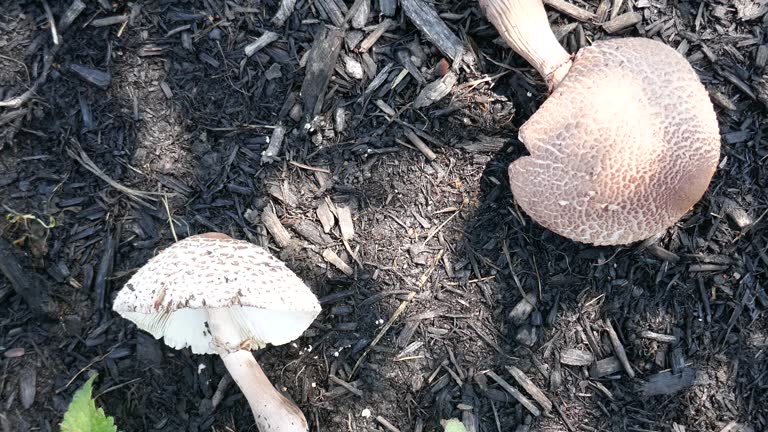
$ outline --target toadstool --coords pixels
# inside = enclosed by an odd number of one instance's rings
[[[195,354],[218,354],[232,377],[246,397],[261,432],[305,432],[309,429],[306,418],[298,407],[275,389],[249,351],[263,347],[268,343],[279,345],[295,340],[304,332],[320,312],[319,302],[307,286],[287,266],[261,247],[216,232],[187,237],[165,249],[137,271],[117,294],[113,306],[114,311],[175,349],[189,348]]]
[[[530,154],[511,163],[508,169],[511,190],[518,205],[540,225],[575,241],[597,245],[627,244],[653,237],[673,225],[702,198],[715,172],[720,156],[720,138],[717,118],[707,91],[686,59],[667,45],[650,39],[629,37],[598,41],[570,56],[558,42],[551,29],[541,0],[479,0],[484,13],[510,47],[529,62],[543,77],[551,93],[542,105],[519,130],[519,138]]]

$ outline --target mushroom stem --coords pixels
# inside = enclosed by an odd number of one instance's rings
[[[239,350],[231,353],[225,353],[221,355],[223,361],[228,371],[243,393],[251,408],[258,430],[262,432],[308,432],[308,425],[305,417],[298,407],[276,390],[250,352],[251,351]]]
[[[296,405],[276,390],[250,352],[250,346],[239,346],[242,339],[240,332],[240,326],[229,310],[223,308],[209,308],[208,313],[208,324],[212,339],[212,344],[222,359],[226,368],[246,398],[251,408],[259,432],[308,432],[308,424],[304,415]]]
[[[494,26],[508,45],[534,67],[545,80],[549,89],[554,89],[562,80],[568,72],[572,63],[572,57],[560,44],[551,29],[543,4],[541,0],[480,0],[480,5],[488,19]]]

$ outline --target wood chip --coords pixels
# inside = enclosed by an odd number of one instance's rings
[[[489,376],[496,382],[522,405],[527,409],[535,416],[537,417],[541,415],[541,411],[537,408],[535,404],[526,397],[502,378],[496,374],[492,371],[489,371],[485,374]]]
[[[108,88],[111,82],[111,75],[108,73],[78,64],[71,64],[69,69],[81,79],[104,90]]]
[[[401,6],[405,14],[424,35],[432,43],[445,55],[454,61],[461,61],[464,51],[464,46],[460,39],[455,35],[440,17],[432,5],[423,0],[401,0]]]
[[[417,109],[426,107],[438,101],[450,93],[458,80],[458,75],[450,70],[446,75],[426,85],[419,93],[413,103],[413,107]]]
[[[528,318],[531,313],[534,309],[537,302],[537,296],[533,293],[529,293],[515,305],[509,313],[509,318],[514,324],[519,325],[525,322]]]
[[[351,24],[353,28],[360,29],[364,28],[368,21],[371,9],[371,0],[362,0],[360,8],[355,12],[351,19]]]
[[[129,17],[128,15],[119,15],[115,16],[106,17],[102,18],[91,21],[90,25],[96,27],[101,27],[119,24],[121,24],[127,21]]]
[[[245,46],[244,49],[245,55],[250,58],[251,56],[279,38],[279,34],[269,31],[265,31],[261,36],[254,41]]]
[[[373,31],[360,43],[358,50],[360,52],[367,52],[379,39],[394,23],[391,19],[386,19],[374,27]]]
[[[320,204],[316,210],[316,213],[325,233],[328,234],[335,224],[335,219],[334,215],[329,206],[327,200],[323,200]]]
[[[285,126],[278,125],[273,130],[272,134],[268,140],[269,144],[267,148],[261,153],[261,164],[268,163],[268,164],[279,160],[278,156],[285,136],[286,130]]]
[[[553,404],[539,387],[535,385],[529,377],[521,370],[514,366],[506,366],[507,370],[524,389],[541,405],[545,412],[548,412],[552,410]]]
[[[614,353],[621,363],[623,368],[630,378],[634,378],[635,374],[633,369],[630,364],[623,346],[619,339],[617,334],[612,325],[608,319],[603,319],[603,323],[609,335],[610,340],[613,348]]]
[[[571,366],[587,366],[593,363],[594,357],[591,352],[574,349],[567,349],[561,353],[560,358],[561,363]]]
[[[294,11],[296,0],[281,0],[279,5],[278,10],[273,18],[272,17],[271,23],[277,27],[282,27],[286,21]]]
[[[622,367],[621,363],[617,357],[613,356],[600,360],[594,363],[590,369],[590,376],[594,378],[599,378],[617,373],[621,371]]]
[[[66,31],[69,27],[86,7],[85,3],[81,0],[74,0],[70,5],[59,21],[58,26],[58,30],[62,33]]]
[[[291,226],[291,228],[308,241],[319,246],[328,246],[333,243],[332,239],[322,232],[322,229],[314,223],[305,219]]]
[[[279,220],[272,205],[267,205],[262,212],[261,220],[264,225],[275,241],[280,248],[286,248],[291,242],[291,235]]]
[[[673,335],[668,335],[657,333],[647,330],[640,332],[640,337],[653,340],[664,343],[673,344],[677,343],[679,340],[679,338]]]
[[[411,130],[406,130],[405,133],[406,136],[409,140],[419,151],[423,153],[426,158],[430,161],[434,161],[437,157],[435,153]]]
[[[579,7],[571,3],[569,3],[564,0],[544,0],[544,4],[545,4],[562,13],[583,22],[588,22],[594,20],[595,14]]]
[[[603,24],[603,28],[607,33],[612,34],[620,32],[629,28],[641,22],[642,20],[642,14],[635,12],[629,12],[618,16]]]
[[[660,395],[668,395],[676,393],[693,385],[696,378],[697,371],[692,368],[684,368],[679,374],[675,374],[670,371],[663,372],[652,375],[649,378],[641,387],[641,391],[645,397]]]
[[[343,40],[343,31],[336,29],[325,29],[315,40],[307,61],[306,71],[301,91],[305,121],[309,123],[321,110],[327,88],[335,67]]]
[[[37,379],[36,370],[31,367],[25,367],[20,371],[18,380],[20,401],[24,409],[29,409],[34,402],[36,393],[36,385]]]
[[[384,16],[391,17],[395,15],[397,4],[397,0],[378,0],[379,5],[379,9]]]
[[[354,227],[350,207],[346,204],[340,204],[336,206],[336,213],[338,220],[341,233],[343,239],[347,241],[351,240],[354,236]]]

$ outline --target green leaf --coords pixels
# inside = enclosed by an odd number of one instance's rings
[[[95,403],[91,396],[93,383],[97,375],[93,375],[81,388],[76,391],[61,424],[61,432],[118,432],[113,418],[106,416],[102,408],[96,408]]]
[[[441,423],[444,429],[444,432],[467,432],[467,431],[464,425],[460,420],[454,418],[447,420],[442,420]]]

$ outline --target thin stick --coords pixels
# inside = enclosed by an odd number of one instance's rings
[[[412,291],[408,295],[407,299],[403,301],[395,311],[386,324],[382,328],[369,345],[357,361],[354,366],[350,375],[352,378],[362,362],[372,349],[379,341],[397,319],[405,310],[415,296],[416,292]]]
[[[43,6],[45,11],[45,14],[50,26],[54,45],[60,45],[60,40],[53,15],[49,6],[46,0],[41,0]]]

